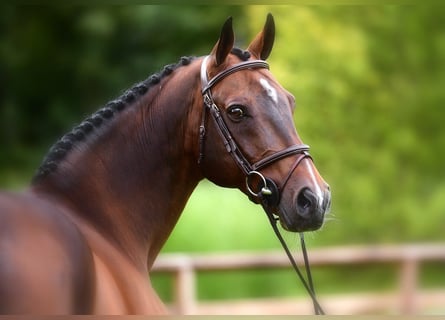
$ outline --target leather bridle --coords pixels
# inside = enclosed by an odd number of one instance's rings
[[[232,74],[239,71],[249,69],[269,69],[268,62],[261,60],[253,60],[241,62],[232,66],[227,69],[222,71],[209,80],[207,73],[207,63],[210,56],[206,56],[202,61],[200,73],[204,106],[201,122],[199,129],[199,153],[198,164],[201,164],[204,158],[204,146],[206,131],[206,123],[207,113],[210,113],[225,147],[236,163],[246,176],[246,186],[252,201],[259,199],[268,217],[273,229],[285,251],[292,265],[312,300],[316,314],[324,314],[324,313],[315,295],[310,268],[305,245],[303,233],[300,233],[301,244],[302,248],[308,282],[304,278],[277,227],[277,219],[275,211],[280,201],[280,195],[286,185],[292,174],[304,158],[312,158],[309,154],[309,146],[304,144],[291,146],[267,156],[260,160],[252,164],[247,159],[242,152],[233,138],[222,116],[219,108],[214,101],[211,92],[212,87],[223,79]],[[270,178],[264,176],[259,170],[268,166],[275,162],[292,155],[298,155],[285,178],[280,187]],[[259,177],[263,187],[257,188],[257,193],[251,186],[251,179],[255,176]]]
[[[207,63],[210,56],[206,56],[203,61],[201,67],[201,74],[202,93],[204,101],[204,108],[202,115],[201,124],[199,128],[199,156],[198,163],[202,162],[204,155],[204,143],[206,131],[206,123],[207,111],[212,116],[218,132],[227,150],[246,177],[246,187],[251,196],[251,201],[255,198],[260,199],[262,204],[272,208],[278,206],[280,199],[280,191],[282,191],[290,178],[293,172],[304,158],[312,158],[309,154],[309,146],[304,144],[291,146],[267,156],[260,160],[252,164],[248,161],[232,136],[229,129],[221,115],[221,111],[214,101],[211,92],[212,87],[223,79],[232,74],[241,70],[262,68],[269,69],[268,62],[261,60],[255,60],[240,62],[227,69],[222,71],[209,80],[207,76]],[[275,162],[292,155],[298,155],[298,156],[286,177],[280,187],[271,179],[263,176],[259,171]],[[259,188],[251,188],[250,183],[253,176],[258,176],[264,185]],[[255,193],[254,189],[260,190]]]

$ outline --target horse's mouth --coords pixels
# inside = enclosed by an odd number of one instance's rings
[[[294,210],[292,214],[288,211],[283,209],[279,210],[278,214],[281,226],[286,230],[292,232],[300,232],[313,231],[317,230],[321,228],[323,224],[325,215],[328,210],[321,208],[317,208],[309,214],[302,215]]]
[[[291,232],[299,232],[314,231],[319,229],[322,227],[324,220],[323,218],[308,218],[296,217],[292,219],[289,219],[286,214],[280,214],[279,217],[280,223],[283,228],[284,229]]]

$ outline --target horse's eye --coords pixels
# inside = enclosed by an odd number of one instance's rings
[[[241,121],[246,115],[245,109],[243,106],[237,105],[235,105],[228,108],[227,112],[231,120],[236,121]]]

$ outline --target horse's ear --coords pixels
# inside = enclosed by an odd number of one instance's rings
[[[218,41],[213,49],[211,54],[214,58],[216,66],[218,66],[222,64],[232,49],[234,44],[234,34],[232,24],[232,17],[229,17],[224,24],[221,31],[220,37]]]
[[[269,57],[273,47],[275,36],[275,25],[273,16],[269,13],[267,17],[265,25],[263,29],[254,39],[249,46],[247,50],[253,55],[260,59],[265,60]]]

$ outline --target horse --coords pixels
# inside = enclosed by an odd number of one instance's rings
[[[133,86],[116,99],[109,102],[62,137],[51,147],[28,188],[21,192],[0,192],[0,314],[164,314],[169,312],[154,290],[149,279],[150,268],[176,223],[188,199],[200,180],[207,179],[222,187],[237,188],[251,200],[274,213],[284,229],[294,233],[319,229],[330,206],[330,189],[316,168],[308,152],[309,147],[301,142],[293,121],[294,97],[279,84],[270,71],[266,60],[271,52],[275,37],[274,18],[269,13],[263,28],[245,50],[234,46],[234,35],[231,17],[224,23],[218,40],[208,56],[184,57]]]

